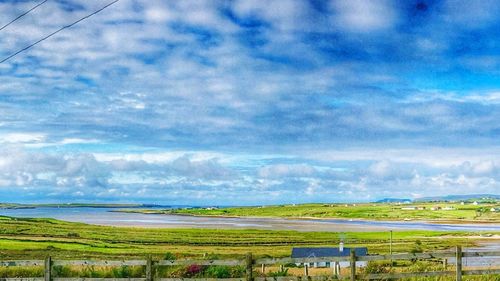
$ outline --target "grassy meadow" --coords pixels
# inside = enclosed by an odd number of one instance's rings
[[[159,259],[168,252],[180,257],[201,257],[208,254],[223,258],[241,256],[248,252],[252,252],[257,256],[271,256],[276,257],[289,256],[293,246],[336,246],[342,237],[348,246],[367,246],[370,253],[388,253],[389,232],[356,232],[346,233],[324,232],[273,231],[261,230],[171,229],[116,227],[90,225],[79,223],[66,222],[50,219],[28,219],[0,217],[0,255],[4,258],[40,258],[50,254],[56,257],[66,258],[85,257],[142,257],[147,254],[152,254]],[[420,241],[420,250],[426,251],[449,248],[455,245],[472,246],[474,241],[465,237],[479,234],[477,233],[421,231],[400,231],[393,234],[393,248],[395,252],[409,252],[416,247],[416,240]]]
[[[500,203],[483,203],[476,205],[469,203],[463,205],[459,203],[436,202],[436,203],[399,204],[377,203],[351,204],[316,204],[282,205],[253,207],[207,208],[178,209],[164,210],[127,210],[131,212],[176,214],[189,215],[214,216],[230,216],[241,217],[245,216],[260,217],[310,218],[364,219],[375,220],[417,220],[440,221],[449,221],[496,222],[500,221],[500,212],[491,211],[492,208],[500,208]],[[406,210],[402,208],[418,207],[418,210]]]
[[[142,228],[100,226],[46,219],[0,217],[0,255],[3,260],[14,259],[42,259],[48,255],[56,259],[142,259],[151,254],[154,259],[179,259],[184,258],[209,259],[242,258],[247,252],[251,252],[257,257],[288,257],[293,246],[336,246],[342,238],[346,242],[346,246],[367,246],[370,254],[386,254],[389,250],[389,232],[354,232],[344,233],[252,230],[180,229]],[[474,246],[480,233],[462,232],[409,231],[395,231],[393,235],[393,252],[420,252],[449,249],[457,245],[467,247]],[[53,266],[54,277],[117,278],[144,277],[144,267],[138,266],[106,267],[98,266]],[[155,277],[168,277],[223,278],[244,276],[244,267],[212,266],[189,265],[164,267],[158,268],[155,272]],[[433,268],[440,270],[441,262],[437,261],[398,262],[390,267],[385,264],[373,263],[359,273],[366,273],[424,271]],[[25,267],[0,267],[0,278],[19,277],[34,277],[43,276],[43,267],[39,266]],[[255,276],[262,276],[272,277],[288,275],[302,275],[303,270],[292,265],[286,265],[284,272],[272,267],[263,275],[256,267]],[[497,276],[489,277],[468,277],[463,280],[499,280]],[[311,269],[311,275],[328,275],[332,272],[322,272],[329,269]],[[437,278],[421,278],[408,280],[454,280],[450,277]]]

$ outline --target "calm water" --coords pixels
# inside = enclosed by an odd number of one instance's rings
[[[240,229],[244,228],[273,229],[308,231],[363,231],[386,230],[427,230],[450,231],[500,231],[500,224],[436,224],[424,222],[419,222],[357,221],[335,219],[329,220],[299,220],[264,218],[235,218],[201,217],[170,215],[126,213],[113,212],[111,208],[44,208],[29,209],[0,209],[0,215],[19,217],[52,218],[67,221],[101,225],[120,226],[149,227],[177,228],[186,227],[209,228],[233,228]]]

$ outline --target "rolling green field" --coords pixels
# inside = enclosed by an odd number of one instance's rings
[[[463,205],[459,203],[429,203],[407,204],[366,203],[364,204],[312,204],[247,207],[221,208],[220,209],[204,208],[161,210],[126,210],[130,212],[158,213],[192,215],[211,216],[232,216],[241,217],[245,216],[262,217],[308,218],[328,218],[351,219],[388,220],[418,220],[441,221],[449,221],[500,222],[500,212],[491,211],[491,208],[500,208],[500,203],[483,203],[478,205],[474,205],[470,203]],[[404,208],[414,207],[421,208],[418,210],[404,210]],[[442,208],[437,210],[432,210],[433,206]],[[452,208],[451,210],[446,210],[445,207]]]
[[[152,254],[157,257],[163,257],[168,251],[178,256],[195,257],[210,254],[223,258],[243,255],[247,252],[252,252],[257,256],[289,256],[292,246],[336,246],[342,237],[347,245],[368,246],[370,253],[387,253],[389,233],[385,232],[367,232],[345,233],[248,230],[173,229],[155,229],[100,226],[66,222],[49,219],[24,219],[5,217],[0,217],[0,256],[7,258],[19,258],[23,259],[44,257],[48,254],[58,257],[68,258],[83,257],[142,257],[147,254]],[[420,250],[446,249],[454,245],[471,246],[476,241],[463,236],[478,235],[477,233],[416,231],[394,232],[394,252],[408,252],[415,248],[417,240],[421,241]]]

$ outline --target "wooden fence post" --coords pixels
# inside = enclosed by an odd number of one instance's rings
[[[247,253],[246,258],[246,281],[253,281],[253,260],[252,253]]]
[[[447,270],[448,266],[448,260],[449,259],[445,258],[443,260],[443,269],[446,270]]]
[[[147,256],[146,267],[146,281],[153,281],[153,272],[152,268],[153,268],[152,256],[150,255]]]
[[[462,279],[462,250],[461,246],[457,246],[456,249],[456,281],[461,281]]]
[[[350,256],[350,279],[351,281],[355,281],[356,279],[356,257],[355,250],[353,249],[351,249]]]
[[[335,274],[338,278],[339,277],[341,273],[340,264],[340,262],[336,261],[334,264],[335,270],[334,268]]]
[[[304,263],[304,276],[307,277],[309,276],[309,270],[308,272],[309,265],[306,263]]]
[[[44,275],[45,281],[51,281],[52,277],[51,275],[52,267],[52,263],[51,256],[47,256],[44,263]]]
[[[265,264],[262,264],[261,266],[261,270],[262,274],[265,274],[265,268],[266,270],[265,266],[266,268]]]

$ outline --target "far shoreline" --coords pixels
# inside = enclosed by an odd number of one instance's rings
[[[170,212],[166,210],[153,210],[143,209],[145,210],[137,209],[118,209],[114,210],[109,210],[109,212],[126,213],[134,213],[148,215],[184,216],[189,217],[210,218],[245,219],[272,219],[293,220],[316,221],[322,221],[357,222],[404,223],[412,223],[410,222],[418,223],[439,224],[444,225],[448,224],[455,225],[500,225],[500,221],[490,220],[454,220],[450,219],[436,220],[428,220],[412,219],[408,220],[388,219],[377,219],[355,218],[333,217],[315,217],[305,216],[301,217],[287,216],[256,216],[234,215],[219,215],[197,214]]]

